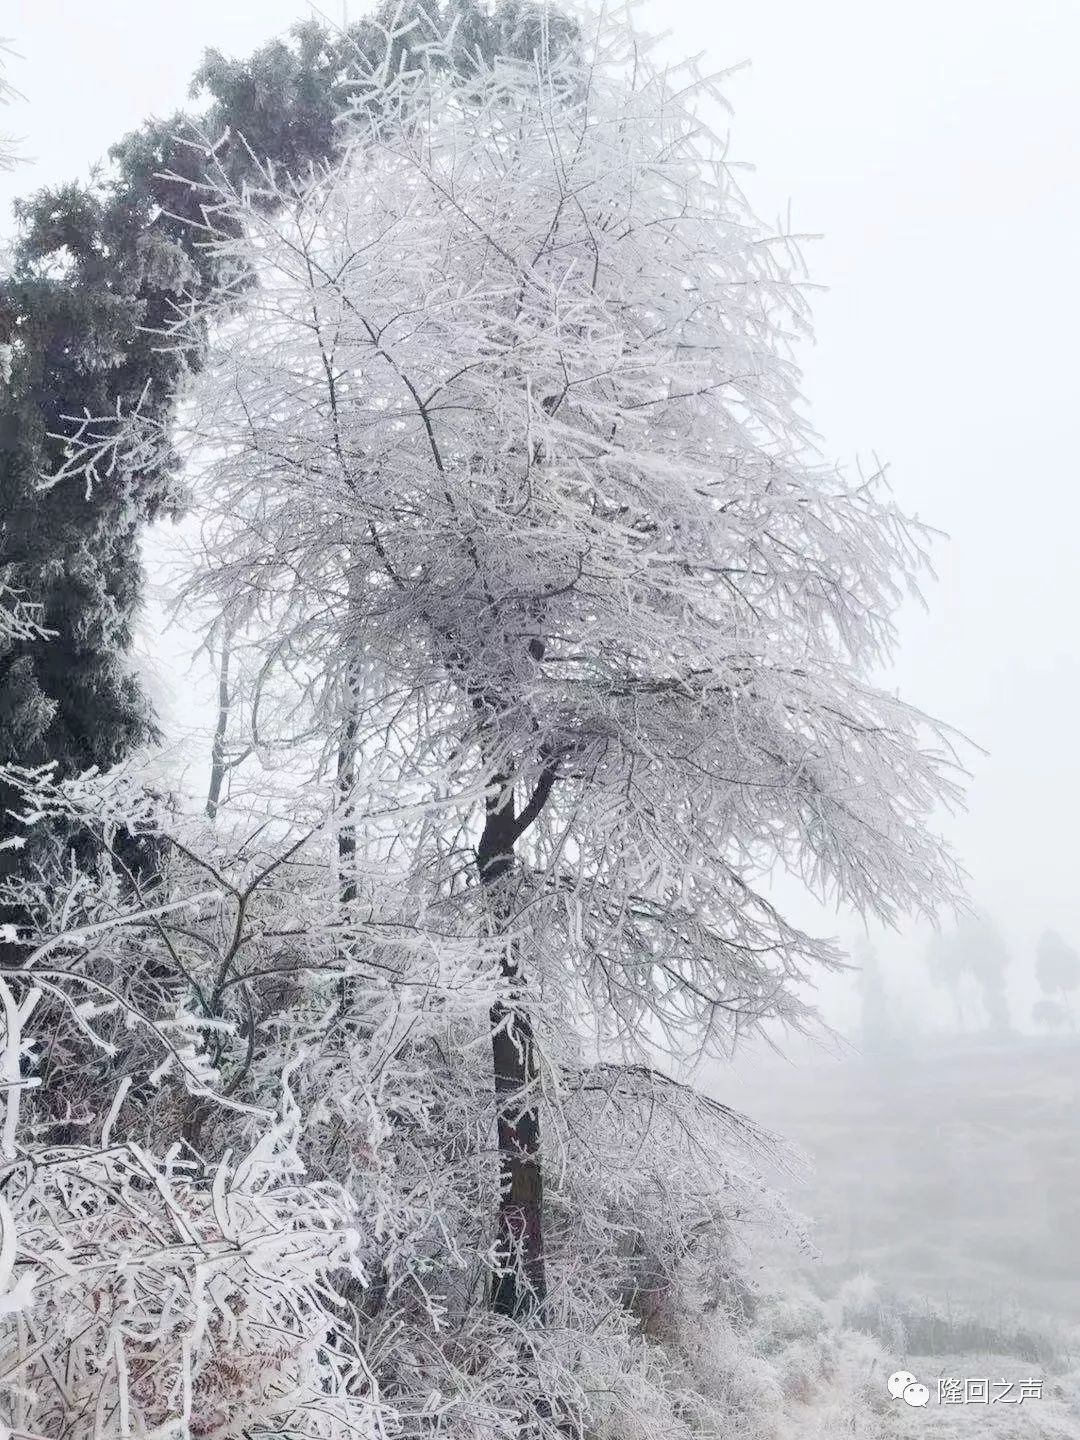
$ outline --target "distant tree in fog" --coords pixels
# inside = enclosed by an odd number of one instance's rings
[[[960,988],[963,970],[960,955],[954,944],[954,937],[935,933],[926,951],[926,963],[932,979],[935,984],[948,990],[951,995],[957,1029],[964,1029],[964,1016]]]
[[[1056,931],[1047,929],[1038,942],[1036,964],[1036,975],[1043,994],[1060,996],[1062,1010],[1072,1019],[1069,994],[1080,986],[1080,957],[1074,949],[1068,945]]]
[[[1036,1002],[1032,1009],[1032,1020],[1041,1028],[1051,1031],[1063,1029],[1069,1024],[1069,1012],[1059,1003],[1045,999]]]
[[[927,963],[933,980],[951,990],[958,1027],[964,1029],[963,980],[968,975],[977,984],[988,1028],[999,1033],[1009,1030],[1009,1013],[1005,985],[1005,974],[1010,958],[1008,950],[997,926],[987,915],[975,915],[962,922],[954,931],[934,936],[927,953]]]
[[[1009,1030],[1009,1012],[1005,986],[1005,973],[1011,956],[995,923],[986,917],[979,917],[976,921],[965,927],[962,933],[969,951],[969,968],[980,986],[983,1004],[990,1030],[1002,1032]]]
[[[909,1003],[900,995],[891,990],[887,982],[887,965],[883,964],[877,949],[867,935],[861,935],[852,946],[852,958],[859,972],[860,1020],[859,1044],[864,1056],[871,1059],[896,1055],[907,1049],[912,1035],[919,1031],[919,1022]]]
[[[881,966],[876,949],[867,937],[862,937],[853,948],[853,958],[859,969],[859,983],[861,1006],[861,1045],[865,1054],[871,1055],[889,1048],[893,1037],[893,1029],[888,999],[885,989]]]

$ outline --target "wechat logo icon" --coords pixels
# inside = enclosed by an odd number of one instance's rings
[[[890,1376],[887,1383],[889,1393],[894,1399],[901,1398],[911,1407],[925,1407],[929,1400],[929,1388],[918,1382],[917,1377],[906,1371],[897,1371]]]

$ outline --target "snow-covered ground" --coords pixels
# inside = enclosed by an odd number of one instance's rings
[[[788,1354],[776,1358],[806,1391],[807,1435],[896,1436],[953,1432],[1066,1440],[1080,1438],[1080,1042],[1019,1039],[1003,1045],[967,1040],[927,1042],[887,1061],[819,1055],[798,1063],[762,1060],[715,1079],[714,1090],[789,1137],[811,1155],[815,1168],[803,1179],[782,1181],[795,1205],[812,1218],[818,1259],[758,1246],[754,1262],[760,1287],[787,1316]],[[916,1375],[931,1391],[925,1409],[888,1396],[888,1374],[901,1369]],[[989,1383],[988,1399],[939,1403],[938,1379]],[[1006,1394],[1002,1382],[1042,1381],[1042,1394],[1017,1403],[1018,1387]]]

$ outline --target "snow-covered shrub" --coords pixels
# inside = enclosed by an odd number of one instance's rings
[[[226,1157],[209,1168],[181,1159],[175,1147],[162,1159],[132,1143],[37,1150],[5,1171],[6,1188],[15,1198],[4,1210],[6,1261],[17,1278],[15,1300],[0,1334],[0,1372],[5,1378],[0,1416],[10,1432],[104,1437],[157,1433],[210,1437],[286,1427],[295,1435],[377,1434],[374,1418],[364,1427],[363,1399],[371,1409],[378,1399],[355,1354],[350,1355],[337,1285],[341,1270],[356,1270],[359,1239],[352,1203],[339,1187],[305,1181],[287,1121],[236,1163]],[[357,1403],[343,1404],[350,1383]]]
[[[506,990],[496,947],[475,931],[453,932],[453,910],[419,903],[405,878],[374,867],[343,908],[330,827],[304,820],[253,836],[250,821],[181,822],[119,772],[53,787],[44,776],[23,777],[28,815],[95,826],[98,853],[111,856],[118,823],[158,839],[163,867],[147,886],[107,863],[90,875],[62,863],[23,885],[24,908],[38,926],[13,942],[22,959],[5,978],[7,1055],[6,1266],[17,1300],[2,1328],[5,1366],[15,1382],[9,1426],[93,1436],[187,1424],[193,1436],[268,1433],[287,1416],[292,1433],[335,1434],[338,1423],[380,1426],[511,1437],[526,1423],[585,1429],[610,1410],[674,1416],[692,1403],[669,1389],[670,1347],[689,1334],[681,1317],[706,1294],[715,1313],[750,1313],[739,1271],[741,1220],[799,1231],[758,1175],[756,1159],[777,1159],[777,1143],[749,1122],[647,1066],[590,1062],[571,1033],[548,1055],[542,1108],[549,1161],[549,1296],[542,1347],[487,1307],[495,1269],[495,1104],[488,1080],[492,1007]]]

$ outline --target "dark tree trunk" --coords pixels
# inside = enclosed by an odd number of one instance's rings
[[[226,632],[222,644],[218,681],[218,711],[211,753],[211,771],[205,813],[213,821],[218,812],[226,770],[226,741],[230,707],[229,678],[231,651],[231,636]]]
[[[356,725],[355,714],[353,710],[346,721],[337,757],[337,787],[339,805],[344,809],[344,817],[338,829],[337,845],[341,904],[347,908],[356,899],[355,866],[356,841],[355,822],[353,817],[355,776],[355,745]]]
[[[345,716],[338,748],[336,778],[337,801],[342,813],[337,835],[338,882],[343,924],[350,930],[353,922],[352,912],[358,894],[356,880],[356,831],[354,813],[355,808],[357,712],[357,660],[355,651],[349,662]],[[339,1016],[348,1017],[352,1009],[355,981],[343,974],[339,987]],[[340,961],[345,968],[354,957],[355,945],[349,941],[340,948]]]
[[[503,977],[509,982],[510,996],[491,1008],[493,1061],[497,1111],[500,1191],[496,1251],[500,1271],[493,1284],[491,1302],[496,1313],[519,1319],[539,1313],[547,1296],[543,1244],[543,1182],[540,1151],[540,1118],[532,1093],[538,1071],[532,1026],[522,1001],[524,981],[516,954],[508,947],[502,961]],[[507,776],[495,776],[497,790],[487,803],[485,822],[478,850],[479,876],[490,897],[490,908],[498,929],[505,929],[510,918],[515,846],[523,827],[515,811],[513,787]]]

